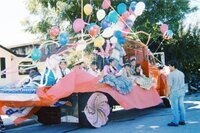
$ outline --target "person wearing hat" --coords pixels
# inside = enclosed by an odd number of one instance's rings
[[[94,60],[91,64],[89,69],[88,72],[89,73],[94,76],[98,76],[97,66],[97,62],[95,61]]]
[[[84,61],[82,60],[80,60],[76,62],[73,66],[79,68],[77,69],[85,70],[84,66],[85,67]]]

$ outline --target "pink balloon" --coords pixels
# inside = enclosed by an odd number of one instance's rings
[[[130,15],[131,15],[129,11],[126,11],[123,15],[122,13],[122,17],[124,21],[127,20]]]
[[[166,24],[162,24],[160,27],[160,31],[163,33],[166,33],[164,32],[168,31],[168,25]]]
[[[85,26],[85,23],[83,19],[79,18],[75,20],[73,24],[73,26],[74,32],[78,32],[82,30]]]
[[[111,1],[109,0],[104,0],[102,4],[102,8],[104,9],[108,9],[110,7],[111,3]]]
[[[50,32],[50,36],[53,37],[54,37],[60,34],[60,29],[57,27],[55,26],[51,28]]]
[[[121,35],[126,36],[130,33],[130,29],[126,28],[125,28],[121,31],[123,31],[123,34]]]

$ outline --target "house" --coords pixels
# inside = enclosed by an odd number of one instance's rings
[[[21,56],[25,56],[24,57],[28,55],[33,48],[38,48],[40,46],[40,42],[35,42],[31,43],[26,43],[15,45],[11,45],[13,46],[8,47],[11,51],[17,55]]]
[[[0,46],[0,86],[2,86],[15,83],[19,81],[23,78],[28,75],[29,72],[27,71],[23,72],[25,73],[20,73],[19,70],[23,68],[26,68],[30,66],[34,65],[31,59],[32,58],[23,58],[26,56],[27,52],[26,52],[22,54],[17,54],[17,52],[16,51],[20,51],[20,47],[16,47],[16,50],[15,53],[14,51],[15,49],[13,48],[11,48],[11,50],[1,45]],[[7,70],[5,74],[1,74],[1,73],[3,70]],[[24,48],[22,45],[22,49]]]

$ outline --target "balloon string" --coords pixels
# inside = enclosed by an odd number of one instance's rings
[[[160,44],[157,48],[155,52],[154,53],[158,51],[158,50],[163,43],[164,39],[163,39]]]
[[[81,0],[81,17],[83,20],[83,0]],[[81,33],[82,36],[81,36],[83,40],[83,30],[82,28]]]

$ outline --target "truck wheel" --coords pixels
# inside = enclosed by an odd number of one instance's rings
[[[61,123],[61,108],[59,107],[42,107],[36,114],[38,117],[38,121],[43,124],[46,125],[54,124],[58,124]]]
[[[164,97],[163,99],[162,97],[163,102],[165,106],[165,107],[170,108],[171,107],[170,102],[168,98]]]
[[[79,99],[78,97],[79,105],[79,121],[80,125],[84,126],[85,127],[93,127],[98,128],[106,124],[108,120],[108,117],[110,113],[111,108],[110,107],[108,103],[108,99],[105,94],[98,92],[94,92],[96,93],[85,93],[79,94]]]

